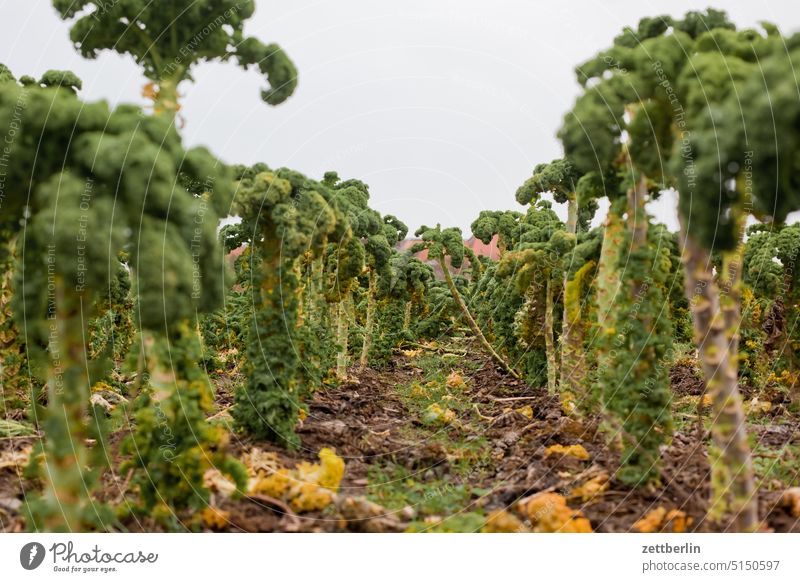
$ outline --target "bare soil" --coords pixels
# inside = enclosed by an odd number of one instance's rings
[[[420,368],[417,358],[398,354],[385,370],[352,370],[350,382],[317,390],[309,402],[309,414],[298,431],[302,444],[298,451],[289,451],[270,443],[234,436],[231,452],[239,457],[255,447],[276,453],[282,465],[292,468],[301,460],[316,461],[319,450],[328,446],[344,459],[347,467],[337,497],[371,500],[384,510],[380,519],[347,514],[338,506],[298,516],[279,500],[256,496],[237,500],[214,498],[215,506],[227,513],[227,525],[216,530],[257,532],[284,531],[397,531],[416,523],[415,531],[433,530],[457,516],[486,515],[494,509],[512,509],[518,499],[546,490],[566,495],[599,474],[609,475],[608,489],[586,502],[570,501],[570,506],[583,512],[596,532],[634,532],[634,523],[658,507],[683,511],[692,519],[688,531],[722,531],[725,527],[705,520],[709,495],[708,434],[694,422],[681,423],[662,453],[662,480],[659,486],[631,489],[613,478],[620,459],[613,441],[596,418],[578,419],[563,414],[558,397],[530,387],[502,372],[469,344],[464,357],[441,357],[442,371],[458,370],[466,382],[458,394],[459,405],[452,407],[457,417],[445,425],[426,425],[404,387],[425,382],[432,371]],[[748,427],[758,454],[779,459],[786,448],[800,443],[800,419],[781,408],[781,416]],[[764,531],[800,532],[800,522],[778,503],[783,489],[797,485],[797,473],[782,481],[773,475],[761,481],[759,500]],[[0,530],[19,531],[23,528],[21,501],[23,487],[32,485],[11,468],[0,468]],[[690,364],[684,363],[672,369],[671,378],[676,399],[702,395],[702,382]],[[590,455],[589,461],[545,454],[545,448],[554,445],[582,445]],[[428,509],[429,494],[445,497],[452,491],[465,492],[448,506],[448,516]],[[0,454],[7,455],[35,442],[34,437],[0,439]],[[106,499],[115,500],[126,476],[116,475],[104,478]],[[230,400],[229,380],[218,384],[220,409]],[[158,530],[156,523],[124,523],[130,530]],[[399,484],[375,476],[399,471],[405,476]],[[423,494],[403,498],[405,484]],[[385,503],[388,486],[394,496],[392,503]]]

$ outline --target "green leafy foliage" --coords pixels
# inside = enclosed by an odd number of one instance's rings
[[[84,419],[90,385],[105,373],[107,365],[102,359],[89,366],[87,338],[107,345],[97,351],[110,356],[121,356],[132,332],[126,314],[117,319],[116,306],[125,309],[127,290],[132,284],[137,290],[136,319],[139,326],[170,336],[167,322],[190,318],[195,312],[215,308],[222,296],[221,257],[215,232],[217,220],[210,199],[230,196],[223,165],[196,162],[201,157],[207,162],[214,159],[198,150],[186,152],[175,130],[164,120],[143,116],[137,108],[123,105],[112,111],[105,103],[84,104],[73,91],[81,85],[72,74],[61,73],[46,74],[41,83],[21,86],[9,80],[0,86],[0,115],[7,130],[8,156],[12,161],[7,186],[11,210],[26,219],[4,224],[9,237],[18,229],[14,287],[25,291],[14,295],[14,317],[27,324],[29,354],[43,361],[48,384],[48,409],[44,421],[50,493],[44,497],[51,508],[33,504],[43,515],[32,519],[48,529],[82,529],[87,507],[91,507],[92,474],[83,461]],[[117,349],[90,332],[88,321],[98,322],[105,316],[126,336]],[[74,512],[66,516],[52,509],[52,504],[74,504]],[[117,257],[128,247],[131,259],[123,266]],[[202,195],[192,191],[190,184],[203,184]]]
[[[622,482],[632,485],[639,485],[659,479],[660,448],[671,433],[671,396],[668,373],[670,363],[669,348],[672,342],[672,328],[664,289],[670,273],[671,264],[667,249],[657,247],[651,230],[651,245],[643,246],[629,253],[620,255],[621,280],[636,283],[637,294],[623,293],[615,304],[611,324],[613,333],[608,334],[606,348],[610,355],[606,366],[598,370],[604,406],[619,419],[623,432],[622,466],[617,475]]]
[[[138,502],[121,510],[122,515],[130,511],[141,516],[151,516],[172,529],[186,529],[198,525],[187,511],[198,511],[209,504],[209,492],[204,483],[204,474],[215,468],[232,479],[240,491],[246,490],[247,473],[243,465],[226,455],[224,449],[227,438],[223,429],[206,421],[206,416],[213,408],[213,395],[207,376],[198,364],[201,358],[201,349],[198,335],[184,326],[169,342],[162,338],[154,338],[148,350],[151,359],[149,385],[136,402],[134,416],[137,429],[122,444],[122,453],[131,456],[120,470],[132,469],[135,475],[132,481],[138,495]],[[171,362],[171,368],[163,368],[160,362]]]
[[[192,69],[201,62],[235,60],[243,68],[256,67],[269,85],[261,94],[266,104],[275,105],[286,100],[296,90],[297,72],[293,64],[277,44],[266,45],[256,38],[244,36],[243,28],[255,11],[255,0],[182,0],[170,2],[168,6],[143,0],[106,2],[95,0],[53,0],[53,4],[62,19],[72,21],[70,36],[77,50],[86,58],[95,59],[102,51],[110,50],[131,56],[143,69],[145,77],[158,84],[157,111],[177,111],[177,87],[183,80],[191,80]]]

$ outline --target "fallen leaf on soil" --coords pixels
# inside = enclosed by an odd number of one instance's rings
[[[533,418],[533,410],[531,406],[527,405],[520,408],[516,409],[516,411],[524,416],[529,419],[529,420]]]
[[[521,500],[518,505],[519,510],[526,516],[531,523],[535,533],[550,533],[554,532],[565,533],[592,533],[590,521],[583,516],[580,511],[571,509],[562,495],[546,492],[537,494],[531,497]]]
[[[302,481],[314,483],[318,485],[334,492],[338,491],[339,486],[344,474],[345,468],[344,460],[335,453],[332,449],[326,447],[321,449],[318,455],[320,460],[320,464],[311,464],[307,462],[303,462],[299,463],[296,470],[298,479]]]
[[[245,465],[251,475],[256,476],[261,472],[271,473],[276,471],[279,467],[278,455],[274,452],[266,452],[258,448],[253,448],[250,452],[243,455],[241,460]]]
[[[100,381],[93,384],[89,390],[93,393],[103,391],[113,391],[113,389],[110,385],[105,382]]]
[[[109,413],[113,411],[115,407],[109,402],[99,393],[93,393],[90,398],[90,404],[103,408],[107,412]]]
[[[569,495],[569,500],[579,500],[585,503],[607,490],[609,486],[609,476],[607,472],[603,472],[572,490]]]
[[[318,483],[309,482],[300,485],[296,495],[290,501],[290,507],[299,513],[324,509],[333,502],[333,493],[317,484]]]
[[[443,408],[435,402],[428,407],[422,417],[422,422],[425,424],[448,424],[455,420],[456,416],[455,412],[448,408]]]
[[[767,413],[772,410],[772,403],[769,401],[762,401],[755,397],[745,404],[745,413],[749,415],[758,415]]]
[[[410,393],[413,398],[425,398],[429,396],[428,390],[420,384],[416,382],[412,384]]]
[[[678,533],[685,533],[693,522],[692,518],[687,516],[685,512],[680,510],[674,509],[668,511],[663,507],[659,507],[647,513],[643,518],[634,523],[633,528],[640,533],[663,533],[667,532]]]
[[[794,487],[785,490],[781,496],[780,502],[781,506],[789,509],[792,515],[797,518],[800,518],[800,487]]]
[[[210,529],[215,530],[222,530],[228,526],[230,518],[230,513],[227,511],[221,510],[208,506],[201,513],[201,518],[204,525]]]
[[[582,438],[587,431],[581,422],[573,418],[567,417],[561,417],[558,421],[558,433],[565,437],[578,438]]]
[[[412,349],[410,350],[400,350],[400,353],[404,356],[410,358],[412,358],[417,356],[421,353],[422,349]]]
[[[345,471],[345,461],[329,448],[322,448],[319,453],[320,463],[312,463],[305,461],[298,463],[295,469],[277,468],[277,458],[271,458],[269,453],[260,453],[254,456],[251,451],[250,462],[264,467],[264,471],[259,471],[258,475],[249,482],[249,490],[251,494],[263,494],[270,497],[287,501],[293,510],[299,513],[324,509],[334,501],[334,493],[338,490]]]
[[[251,480],[249,486],[250,493],[260,493],[271,497],[280,498],[284,496],[289,490],[292,479],[290,476],[289,470],[284,468],[277,471],[265,477],[256,478]]]
[[[213,468],[207,470],[203,475],[204,486],[212,491],[216,492],[225,497],[231,497],[236,491],[236,484],[224,476],[218,469]]]
[[[453,371],[448,376],[446,382],[446,386],[450,388],[455,388],[460,389],[466,387],[466,383],[464,379],[460,373]]]
[[[407,528],[407,522],[414,517],[414,511],[409,507],[396,511],[389,510],[363,497],[339,497],[336,501],[336,506],[343,518],[347,520],[349,529],[356,531],[371,533],[402,532]]]
[[[641,533],[652,533],[659,530],[666,514],[666,508],[660,507],[649,512],[641,519],[634,523],[633,528]]]
[[[572,415],[576,409],[575,398],[573,394],[569,392],[563,392],[561,398],[561,404],[562,412],[567,415]]]
[[[483,533],[520,533],[529,531],[519,518],[504,510],[495,510],[490,513],[485,524],[480,531]]]
[[[705,407],[710,407],[713,403],[713,399],[711,395],[709,394],[704,394],[701,401],[701,405]]]
[[[690,517],[683,511],[674,509],[668,512],[664,524],[664,531],[670,531],[674,533],[685,533],[691,525],[694,519]]]
[[[571,456],[580,460],[590,460],[590,455],[583,446],[579,444],[566,446],[559,444],[548,447],[545,451],[545,456],[549,456],[554,454],[558,454],[564,456]]]

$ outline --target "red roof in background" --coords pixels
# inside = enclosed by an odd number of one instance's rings
[[[469,248],[478,256],[484,256],[496,261],[500,259],[500,252],[498,246],[498,237],[495,235],[488,245],[473,236],[463,242]],[[438,262],[429,260],[427,248],[421,252],[415,253],[415,257],[422,261],[432,265],[437,278],[443,278]],[[412,246],[420,241],[420,239],[404,239],[398,243],[396,248],[401,251],[409,250]],[[240,255],[246,247],[244,245],[235,249],[228,255],[228,259],[232,261]],[[469,260],[467,259],[460,269],[454,269],[454,273],[458,274],[469,269]]]
[[[228,255],[229,259],[233,260],[239,257],[244,251],[246,247],[247,246],[243,245],[239,247],[232,250]]]
[[[463,242],[469,248],[478,256],[484,256],[496,261],[500,259],[500,252],[498,246],[498,237],[494,236],[490,243],[486,244],[473,236]],[[443,275],[437,262],[428,260],[428,253],[427,249],[413,255],[418,259],[432,265],[437,278],[442,278]],[[420,241],[420,239],[404,239],[398,243],[397,249],[401,251],[409,250],[412,246]],[[469,260],[467,259],[460,269],[453,270],[456,273],[460,273],[469,269]]]
[[[498,246],[498,237],[496,234],[488,245],[473,236],[463,242],[470,249],[478,256],[485,256],[493,260],[499,260],[500,256],[500,252]],[[401,252],[409,249],[415,244],[421,241],[419,239],[404,239],[398,243],[397,247]],[[415,254],[416,257],[423,261],[427,261],[427,250]]]
[[[421,239],[404,239],[399,242],[396,246],[399,251],[406,251],[410,249],[413,245],[421,241]],[[428,259],[428,253],[427,249],[422,251],[415,254],[414,256],[425,263]]]
[[[485,244],[474,236],[465,241],[465,245],[471,249],[477,256],[484,256],[496,261],[500,259],[500,253],[498,245],[498,237],[496,234],[492,239],[489,244]]]

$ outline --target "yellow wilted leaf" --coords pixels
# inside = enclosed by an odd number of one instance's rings
[[[202,510],[201,517],[203,524],[210,529],[215,530],[220,530],[225,528],[229,523],[230,513],[227,511],[221,510],[208,506]]]
[[[633,528],[640,533],[671,532],[676,533],[682,533],[686,532],[693,521],[692,517],[688,517],[684,511],[673,509],[668,511],[663,507],[659,507],[647,513],[643,518],[634,523]]]
[[[251,475],[256,475],[260,472],[272,473],[278,470],[279,464],[277,453],[273,452],[266,452],[258,448],[254,448],[249,452],[242,456],[242,461],[245,465]]]
[[[208,469],[204,474],[203,479],[205,487],[226,497],[233,495],[236,491],[236,484],[227,478],[217,469],[213,468],[214,469]]]
[[[270,474],[264,477],[261,471],[258,476],[250,481],[249,491],[288,501],[293,509],[299,512],[312,511],[324,508],[334,500],[334,492],[338,490],[345,471],[345,461],[329,448],[322,448],[319,453],[320,463],[312,463],[305,461],[298,463],[294,471],[284,467],[276,470],[269,467],[273,460],[266,453],[255,455],[254,459],[262,461],[262,465],[267,465],[266,470]],[[277,457],[274,462],[277,467]]]
[[[335,492],[338,491],[341,481],[344,475],[345,467],[345,461],[340,457],[331,449],[327,448],[323,448],[319,453],[319,457],[321,461],[322,471],[318,483],[322,486]]]
[[[558,494],[546,492],[535,495],[520,502],[518,507],[526,516],[532,524],[534,532],[545,533],[592,533],[590,521],[583,516],[580,511],[574,510],[568,506],[565,498]]]
[[[406,357],[411,358],[417,357],[421,352],[423,350],[419,349],[411,349],[409,350],[400,350],[401,354]]]
[[[328,490],[321,487],[317,484],[312,482],[308,482],[300,485],[297,495],[292,498],[290,502],[291,507],[299,513],[324,509],[333,502],[333,494]]]
[[[448,408],[444,409],[439,405],[435,403],[428,407],[422,417],[423,424],[434,424],[439,423],[444,424],[448,424],[455,420],[456,416],[455,412]]]
[[[701,400],[701,405],[705,407],[710,407],[713,403],[713,399],[711,395],[709,394],[704,394]]]
[[[261,493],[276,498],[280,498],[288,492],[293,481],[291,477],[288,469],[283,468],[265,477],[251,480],[249,488],[252,493]]]
[[[563,392],[561,398],[561,404],[562,412],[566,415],[572,415],[576,409],[575,398],[573,394],[569,392]]]
[[[745,410],[747,414],[756,415],[767,413],[771,411],[772,407],[772,403],[769,401],[762,401],[755,397],[751,400],[745,404]]]
[[[450,388],[459,389],[466,387],[466,383],[464,379],[460,373],[453,371],[448,376],[446,382],[446,386]]]
[[[608,489],[609,485],[609,473],[603,472],[572,490],[569,495],[569,500],[579,500],[583,502],[587,502]]]
[[[683,511],[674,509],[668,512],[665,519],[664,531],[670,531],[674,533],[685,533],[694,520]]]
[[[529,531],[527,527],[514,515],[504,510],[495,510],[490,513],[485,524],[481,529],[481,533],[519,533]]]
[[[414,382],[411,387],[411,396],[414,398],[427,398],[429,394],[428,393],[427,389],[418,383]]]
[[[580,460],[590,460],[590,455],[583,446],[579,444],[566,446],[559,444],[548,447],[545,451],[545,456],[549,456],[555,454],[559,454],[565,456],[571,456]]]
[[[92,385],[91,392],[106,391],[114,392],[113,388],[105,382],[99,381]]]
[[[319,485],[333,491],[337,491],[345,470],[345,463],[334,451],[328,448],[323,448],[318,455],[321,462],[318,464],[313,464],[306,462],[302,462],[297,465],[296,472],[297,479],[301,484],[310,483]]]
[[[299,408],[298,413],[298,419],[301,423],[307,419],[308,415],[305,409],[303,408]]]
[[[529,420],[533,418],[533,410],[531,406],[527,405],[520,408],[516,409],[516,411],[524,416],[529,419]]]
[[[666,514],[666,509],[662,507],[659,507],[647,513],[645,516],[634,523],[633,528],[640,533],[652,533],[659,530]]]

